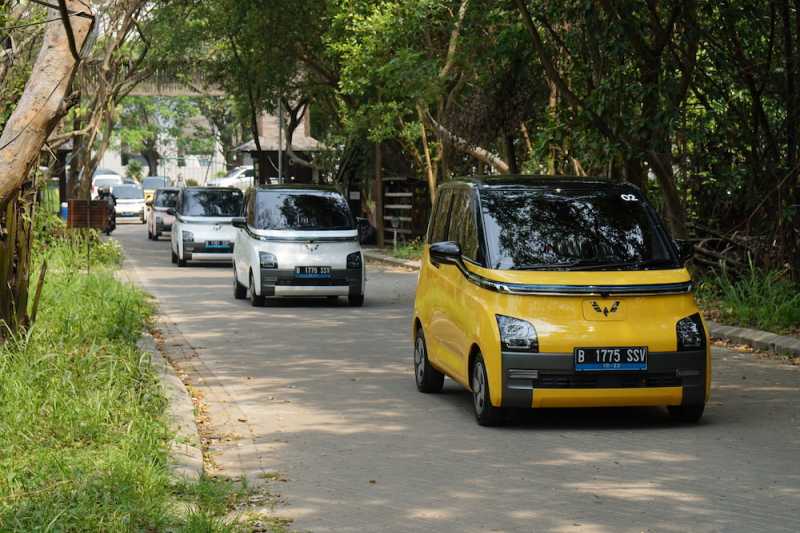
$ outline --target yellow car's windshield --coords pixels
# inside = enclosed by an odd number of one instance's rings
[[[528,269],[601,270],[655,268],[678,268],[677,259],[664,232],[658,225],[654,214],[634,189],[612,187],[602,190],[582,188],[527,188],[483,190],[480,196],[481,209],[490,266],[497,269]]]

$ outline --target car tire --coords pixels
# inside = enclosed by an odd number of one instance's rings
[[[479,354],[474,358],[471,376],[471,385],[473,396],[473,404],[476,420],[480,426],[499,426],[502,422],[502,409],[492,405],[490,391],[488,376],[482,356]]]
[[[254,278],[252,272],[250,272],[249,279],[249,284],[247,288],[247,294],[253,307],[263,307],[265,303],[265,299],[264,295],[257,295],[254,286]]]
[[[668,406],[667,408],[670,415],[676,421],[687,423],[697,423],[702,418],[704,411],[705,404],[701,404],[699,405],[692,405]]]
[[[365,298],[366,297],[362,294],[358,295],[348,295],[348,305],[352,307],[359,307],[363,306]]]
[[[181,256],[183,255],[178,255],[177,258],[177,263],[178,267],[186,267],[187,263],[187,261]]]
[[[238,300],[245,299],[247,296],[247,288],[238,281],[236,273],[236,267],[234,263],[233,270],[233,290],[234,298]]]
[[[178,260],[177,254],[173,251],[175,250],[171,250],[171,261],[173,264],[177,264]]]
[[[437,393],[442,390],[444,381],[444,374],[435,369],[429,362],[426,343],[423,331],[420,327],[416,336],[413,361],[414,365],[415,380],[418,391],[424,393]]]
[[[153,234],[153,239],[154,241],[158,241],[160,237],[160,232],[157,232]]]

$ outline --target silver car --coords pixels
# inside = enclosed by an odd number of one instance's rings
[[[245,201],[244,217],[234,219],[233,224],[237,229],[234,251],[233,279],[234,295],[237,299],[249,298],[253,306],[262,306],[267,297],[327,297],[333,300],[345,296],[351,306],[360,306],[364,303],[366,278],[363,258],[353,217],[345,198],[334,189],[325,187],[274,185],[248,191]]]
[[[235,230],[231,224],[232,218],[241,216],[243,193],[238,189],[226,188],[190,187],[180,190],[175,208],[170,208],[167,212],[175,217],[171,231],[172,261],[180,267],[185,267],[188,261],[230,261],[233,253]]]
[[[175,209],[180,189],[174,188],[161,188],[154,191],[152,200],[146,201],[146,217],[148,238],[152,240],[158,240],[162,233],[171,232],[172,225],[175,217],[168,212],[170,208]]]

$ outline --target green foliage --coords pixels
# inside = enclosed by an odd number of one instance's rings
[[[133,159],[128,162],[127,168],[127,176],[136,180],[141,181],[143,173],[143,166],[141,162],[137,159]]]
[[[698,291],[697,295],[703,307],[724,323],[780,333],[789,332],[800,333],[800,286],[788,279],[785,272],[760,270],[751,262],[746,273],[737,279],[725,272],[711,274],[705,278]]]
[[[96,233],[84,235],[66,229],[56,216],[39,216],[35,228],[34,265],[46,258],[49,266],[37,320],[31,329],[0,346],[0,528],[4,531],[136,531],[239,532],[252,531],[251,519],[244,511],[254,492],[241,483],[207,478],[175,485],[167,466],[167,450],[171,436],[164,417],[166,402],[157,376],[146,354],[135,345],[153,310],[144,292],[115,278],[120,256],[117,245],[99,242]],[[103,252],[94,257],[92,274],[86,275],[79,266],[86,238]],[[273,531],[286,531],[278,520]]]
[[[412,240],[399,245],[396,249],[389,250],[392,256],[402,259],[412,259],[416,260],[421,258],[424,248],[424,242],[422,238],[416,238]]]
[[[102,239],[100,233],[96,230],[81,230],[67,229],[64,221],[56,214],[39,211],[34,222],[34,232],[35,236],[32,248],[33,264],[40,264],[42,260],[46,258],[50,269],[63,270],[85,270],[88,261],[90,268],[107,267],[118,267],[122,261],[122,251],[118,241],[111,239]]]

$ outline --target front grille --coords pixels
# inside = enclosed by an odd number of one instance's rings
[[[628,388],[651,387],[669,387],[681,385],[681,379],[673,374],[557,374],[540,372],[537,380],[533,380],[533,387],[538,388]]]

